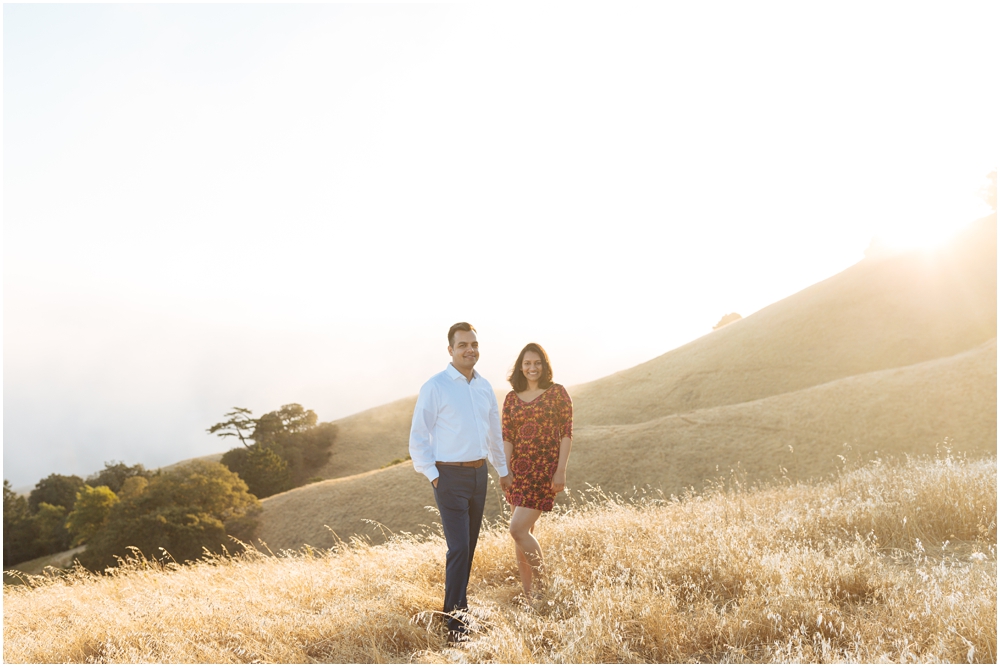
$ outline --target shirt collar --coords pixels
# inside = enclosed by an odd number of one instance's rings
[[[459,379],[464,380],[468,382],[464,375],[453,366],[453,364],[449,363],[446,368],[446,372],[450,378],[454,380]],[[473,369],[473,379],[478,379],[480,376],[477,371]]]

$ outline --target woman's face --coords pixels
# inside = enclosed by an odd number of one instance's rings
[[[533,351],[529,351],[524,354],[522,361],[522,366],[521,370],[529,382],[533,383],[537,383],[541,377],[543,369],[543,363],[539,354]]]

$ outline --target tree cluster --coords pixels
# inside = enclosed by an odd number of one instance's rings
[[[116,461],[105,463],[105,468],[84,480],[78,476],[53,474],[38,482],[27,498],[15,492],[8,481],[4,480],[4,568],[82,545],[88,546],[77,558],[87,567],[103,569],[136,548],[148,558],[171,557],[179,562],[200,557],[206,549],[216,552],[229,542],[229,550],[238,550],[228,536],[250,543],[259,527],[260,499],[305,483],[329,460],[338,429],[331,423],[317,423],[316,413],[293,403],[255,419],[249,410],[238,408],[225,416],[229,419],[208,429],[210,433],[237,437],[243,445],[224,454],[222,464],[197,461],[177,468],[152,473],[140,465],[130,466]]]
[[[15,492],[8,481],[4,480],[4,569],[23,562],[85,544],[87,548],[76,557],[82,564],[95,570],[114,565],[118,558],[129,556],[135,548],[148,558],[172,558],[179,562],[199,558],[207,550],[218,554],[224,548],[239,552],[239,545],[231,542],[229,535],[247,543],[255,538],[259,526],[260,504],[237,475],[218,463],[196,461],[155,474],[145,470],[142,465],[132,466],[111,462],[101,471],[84,480],[78,477],[54,474],[40,481],[27,498]]]
[[[317,416],[314,411],[304,409],[300,404],[289,404],[255,419],[249,409],[236,407],[225,415],[226,421],[214,425],[207,430],[222,437],[236,437],[243,446],[226,451],[221,462],[244,480],[253,494],[261,499],[304,484],[313,477],[314,472],[329,460],[337,434],[337,426],[331,423],[317,423]]]
[[[172,559],[179,562],[198,559],[207,552],[220,553],[225,549],[238,552],[239,547],[230,540],[230,535],[246,543],[256,538],[261,508],[259,501],[249,492],[245,483],[236,475],[218,463],[195,460],[185,465],[163,472],[136,484],[125,484],[117,501],[112,503],[102,524],[87,541],[87,549],[77,557],[85,567],[96,570],[115,565],[118,559],[137,549],[148,559]]]
[[[94,519],[99,508],[113,504],[115,495],[130,478],[147,478],[152,474],[141,465],[130,466],[113,461],[105,464],[105,468],[85,480],[75,475],[52,474],[38,482],[27,498],[14,492],[8,481],[4,480],[4,551],[3,560],[5,568],[32,559],[61,552],[85,542],[96,528],[94,522],[100,523],[100,518]]]

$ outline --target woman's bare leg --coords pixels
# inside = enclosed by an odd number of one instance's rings
[[[523,550],[515,543],[515,552],[520,578],[526,595],[529,595],[532,581],[532,568]],[[528,531],[533,533],[534,524]]]
[[[510,525],[510,533],[515,543],[518,566],[524,592],[526,596],[530,596],[531,592],[532,582],[536,574],[540,573],[543,563],[541,548],[537,541],[532,534],[534,525],[541,514],[541,510],[519,507],[515,507],[512,514]]]

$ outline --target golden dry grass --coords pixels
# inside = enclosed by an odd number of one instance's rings
[[[437,614],[442,599],[444,546],[441,537],[400,537],[377,547],[358,542],[328,551],[308,550],[279,557],[257,554],[175,567],[135,562],[109,577],[81,572],[4,589],[4,660],[8,662],[597,662],[996,662],[996,459],[966,460],[942,457],[896,465],[878,462],[814,485],[788,483],[752,490],[737,476],[718,480],[707,493],[672,500],[649,496],[632,503],[597,497],[542,519],[537,533],[547,555],[551,583],[543,599],[531,607],[519,600],[511,542],[501,525],[482,536],[469,593],[477,631],[471,643],[452,649],[443,642]]]

